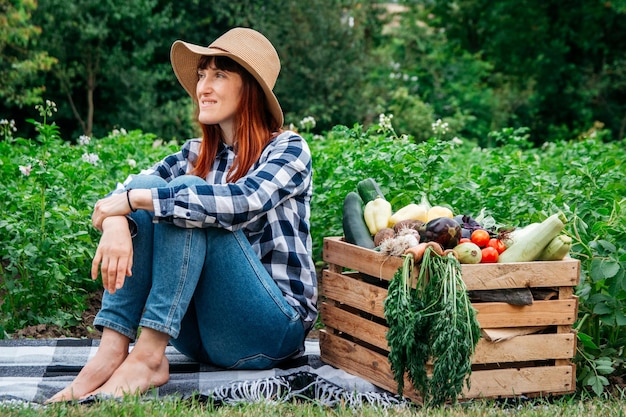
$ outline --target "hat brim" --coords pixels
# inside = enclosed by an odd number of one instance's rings
[[[243,59],[233,54],[217,48],[205,47],[178,40],[172,44],[170,55],[171,62],[174,72],[180,83],[190,96],[195,100],[197,99],[196,92],[198,62],[202,56],[225,56],[232,59],[246,69],[258,82],[264,92],[267,104],[271,113],[280,127],[284,125],[284,118],[282,109],[275,95],[270,87],[265,83],[260,75]]]

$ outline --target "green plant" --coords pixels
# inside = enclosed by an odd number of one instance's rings
[[[98,241],[98,233],[91,225],[91,210],[96,201],[115,187],[115,183],[128,175],[133,168],[128,163],[145,165],[163,150],[152,147],[155,137],[138,133],[117,133],[99,141],[82,135],[75,146],[61,138],[59,127],[51,121],[57,106],[50,101],[35,106],[42,120],[27,120],[36,127],[37,136],[31,139],[19,138],[4,134],[4,141],[0,141],[0,209],[3,215],[0,221],[0,297],[1,301],[0,337],[29,325],[44,324],[67,328],[79,323],[89,294],[100,286],[89,278],[91,260]]]

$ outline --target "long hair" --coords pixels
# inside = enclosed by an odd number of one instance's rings
[[[234,162],[227,174],[227,182],[234,182],[243,177],[258,159],[263,149],[281,127],[270,113],[262,88],[253,76],[240,65],[230,58],[221,56],[210,57],[204,56],[199,60],[198,69],[204,69],[208,67],[236,73],[241,76],[243,84],[241,99],[235,117],[234,147],[235,157]],[[218,124],[207,125],[199,122],[203,138],[200,149],[198,160],[191,173],[202,178],[206,178],[215,159],[221,137],[221,130]],[[198,120],[199,110],[196,98],[194,117]]]

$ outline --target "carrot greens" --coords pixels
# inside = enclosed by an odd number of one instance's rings
[[[422,397],[425,404],[440,405],[450,400],[455,401],[461,394],[465,383],[469,389],[469,377],[471,373],[471,359],[480,335],[480,330],[475,311],[471,305],[462,277],[460,264],[453,254],[439,255],[431,248],[427,248],[419,265],[419,274],[415,278],[413,255],[404,255],[403,263],[390,283],[384,306],[385,315],[389,328],[386,336],[390,349],[388,357],[400,395],[403,391],[405,374]]]

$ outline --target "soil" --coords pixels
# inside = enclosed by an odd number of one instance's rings
[[[10,336],[14,339],[21,339],[25,338],[32,339],[78,338],[99,339],[101,336],[100,332],[93,327],[92,324],[96,314],[99,310],[101,303],[102,291],[98,291],[89,298],[86,310],[82,312],[82,317],[79,325],[68,328],[62,328],[58,326],[42,324],[26,327],[17,331]]]

